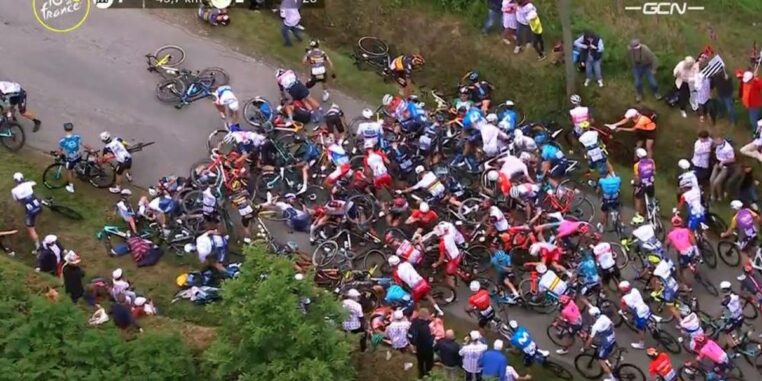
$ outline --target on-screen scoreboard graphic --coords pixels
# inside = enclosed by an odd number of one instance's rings
[[[88,0],[93,2],[97,9],[151,9],[160,8],[167,9],[198,8],[203,0]],[[237,7],[242,7],[247,6],[251,0],[206,0],[205,2],[211,4],[218,8]],[[326,0],[282,0],[286,3],[301,8],[323,8]],[[280,1],[276,0],[264,0],[265,7],[273,8],[279,6]]]

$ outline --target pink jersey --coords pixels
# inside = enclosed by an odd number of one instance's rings
[[[575,234],[585,222],[574,221],[568,220],[563,220],[558,227],[556,236],[560,239]]]
[[[578,307],[574,301],[570,301],[562,310],[560,314],[562,318],[571,324],[581,324],[582,322],[581,314]]]
[[[691,242],[691,231],[687,228],[674,228],[667,236],[668,241],[674,246],[679,253],[684,254],[688,254],[692,250],[693,246]]]
[[[720,364],[728,361],[728,357],[724,350],[714,341],[710,339],[707,339],[706,343],[699,352],[698,359],[707,358],[711,360],[716,364]]]

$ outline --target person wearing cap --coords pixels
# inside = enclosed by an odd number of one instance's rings
[[[653,148],[657,133],[657,124],[648,116],[641,114],[637,109],[631,108],[626,111],[623,119],[613,124],[607,124],[605,125],[613,130],[631,122],[634,126],[630,128],[621,128],[617,131],[634,131],[637,139],[636,146],[639,148],[646,148],[648,158],[653,158]]]
[[[739,97],[743,105],[747,110],[751,128],[755,129],[759,120],[762,119],[762,80],[757,75],[758,65],[754,72],[750,71],[746,71],[742,74],[741,79],[742,82],[739,87]]]
[[[635,153],[637,160],[633,167],[634,204],[635,208],[636,216],[643,216],[647,215],[645,203],[645,197],[647,196],[652,199],[655,197],[655,180],[656,168],[655,161],[649,157],[645,149],[641,148],[637,148]]]
[[[506,374],[506,369],[508,365],[508,360],[503,352],[504,344],[502,340],[498,339],[493,342],[493,349],[485,351],[480,360],[479,366],[482,368],[482,380],[487,381],[501,381],[505,380]]]
[[[691,96],[694,80],[699,72],[699,65],[693,57],[687,56],[677,64],[673,70],[675,88],[678,92],[678,102],[683,119],[687,117],[687,109]]]
[[[627,57],[632,66],[632,71],[634,79],[634,83],[636,90],[636,102],[640,102],[643,97],[643,77],[645,76],[652,91],[653,95],[657,100],[661,98],[658,91],[658,85],[654,76],[658,65],[658,61],[655,55],[647,45],[641,43],[639,39],[632,39],[628,47],[628,53]]]
[[[409,328],[410,342],[414,347],[417,360],[418,370],[418,376],[420,380],[430,373],[433,368],[434,362],[434,335],[431,328],[432,319],[429,310],[425,308],[420,308],[417,312],[417,316],[412,320],[410,330]]]
[[[710,176],[710,200],[716,202],[727,198],[728,189],[734,189],[734,185],[740,180],[739,176],[740,172],[738,169],[737,160],[734,147],[727,139],[721,136],[716,136],[713,140],[715,148],[714,149],[716,160]]]
[[[35,271],[39,272],[48,273],[55,276],[60,275],[61,266],[63,265],[66,252],[59,240],[55,235],[47,235],[43,240],[43,242],[37,253],[37,263]]]
[[[37,217],[43,210],[41,202],[34,193],[34,187],[37,183],[33,181],[27,181],[22,173],[17,172],[13,174],[13,179],[15,186],[11,189],[11,193],[13,200],[21,204],[25,212],[25,225],[30,238],[35,243],[35,248],[32,254],[36,254],[36,250],[40,247],[40,242],[38,234],[35,227]]]
[[[63,127],[65,132],[65,136],[59,140],[57,154],[63,155],[64,159],[65,178],[67,182],[65,189],[70,193],[74,193],[74,188],[73,179],[75,178],[74,169],[77,164],[81,159],[81,136],[72,132],[74,127],[72,123],[64,123]]]
[[[574,41],[574,47],[579,50],[584,58],[586,75],[584,86],[587,87],[592,80],[597,80],[599,87],[604,87],[602,76],[601,64],[602,60],[602,54],[604,50],[604,46],[603,39],[598,35],[591,31],[586,31]]]
[[[83,297],[85,290],[83,284],[84,272],[80,266],[81,259],[74,251],[68,251],[64,257],[64,264],[62,268],[62,275],[65,291],[71,298],[72,302],[76,304],[81,297]]]
[[[467,381],[480,381],[481,379],[482,369],[480,365],[481,359],[484,353],[488,350],[488,346],[482,341],[482,337],[479,331],[471,331],[465,343],[460,349],[459,354],[462,359],[462,367],[466,374],[464,379]]]
[[[116,299],[118,295],[123,294],[130,302],[135,300],[136,296],[135,292],[132,290],[132,286],[130,282],[124,277],[124,272],[120,267],[112,271],[112,277],[111,294],[112,298]]]
[[[115,211],[129,227],[131,232],[137,235],[138,233],[137,228],[136,217],[135,219],[136,214],[132,205],[131,206],[130,197],[132,194],[131,190],[125,188],[120,191],[120,196],[119,200],[115,205]]]
[[[390,343],[392,348],[403,352],[409,349],[410,343],[408,336],[408,334],[411,324],[406,318],[402,310],[395,310],[392,314],[392,322],[386,327],[385,334]]]
[[[367,342],[366,331],[366,326],[364,314],[362,306],[359,302],[361,295],[359,291],[353,288],[347,291],[345,297],[342,301],[342,307],[347,313],[347,318],[342,323],[342,327],[344,331],[349,333],[362,334],[360,340],[360,351],[365,352]]]
[[[588,309],[588,313],[594,321],[590,328],[590,332],[582,348],[590,348],[594,341],[598,342],[594,355],[595,359],[598,360],[600,366],[606,376],[603,380],[615,380],[610,366],[608,360],[613,351],[617,347],[616,343],[615,328],[613,323],[607,315],[602,313],[598,307],[593,306]]]

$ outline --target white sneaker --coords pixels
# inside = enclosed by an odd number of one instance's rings
[[[324,91],[322,95],[322,100],[323,102],[327,102],[328,101],[330,97],[330,93],[328,91]]]
[[[604,227],[602,223],[598,223],[597,222],[596,227],[599,232],[603,232],[603,229]]]
[[[390,351],[387,351],[385,357],[388,362],[391,359],[392,355]]]
[[[602,80],[598,80],[598,83],[599,87],[604,87],[604,84]]]
[[[681,109],[681,115],[683,118],[687,118],[687,114],[686,111],[682,111]]]
[[[567,349],[559,348],[561,349],[557,349],[555,352],[560,355],[564,355],[568,353],[569,351]]]
[[[73,183],[68,183],[65,188],[69,193],[73,193],[75,192]]]
[[[587,87],[589,85],[590,81],[589,79],[586,79],[584,82],[583,86]]]
[[[548,357],[550,353],[549,351],[545,350],[538,349],[537,352],[541,354],[544,357]]]
[[[302,25],[300,24],[295,27],[296,28],[300,30],[305,30],[305,27]]]
[[[519,54],[521,50],[521,47],[520,46],[516,46],[513,51],[515,55],[516,54]]]
[[[243,242],[247,244],[251,244],[252,241],[251,238],[245,237],[243,240]]]
[[[631,342],[631,347],[635,349],[639,349],[641,350],[645,348],[645,346],[643,342],[633,342],[632,344]]]
[[[116,187],[111,187],[109,188],[109,192],[112,193],[117,194],[121,192],[121,188],[118,186],[114,186]]]
[[[385,212],[384,211],[380,211],[382,212],[379,212],[378,216],[379,218],[383,218],[385,216]]]
[[[15,255],[15,251],[10,251],[12,252],[8,252],[7,255],[13,257],[15,257],[16,253]]]
[[[132,182],[133,180],[132,176],[130,172],[125,172],[125,178],[129,181],[127,182]]]
[[[413,363],[409,362],[405,362],[407,363],[404,363],[403,367],[404,371],[406,371],[412,368],[413,367]]]

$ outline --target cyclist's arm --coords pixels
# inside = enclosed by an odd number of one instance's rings
[[[736,229],[737,225],[736,216],[735,216],[732,218],[727,230],[721,234],[724,236],[728,236]]]

